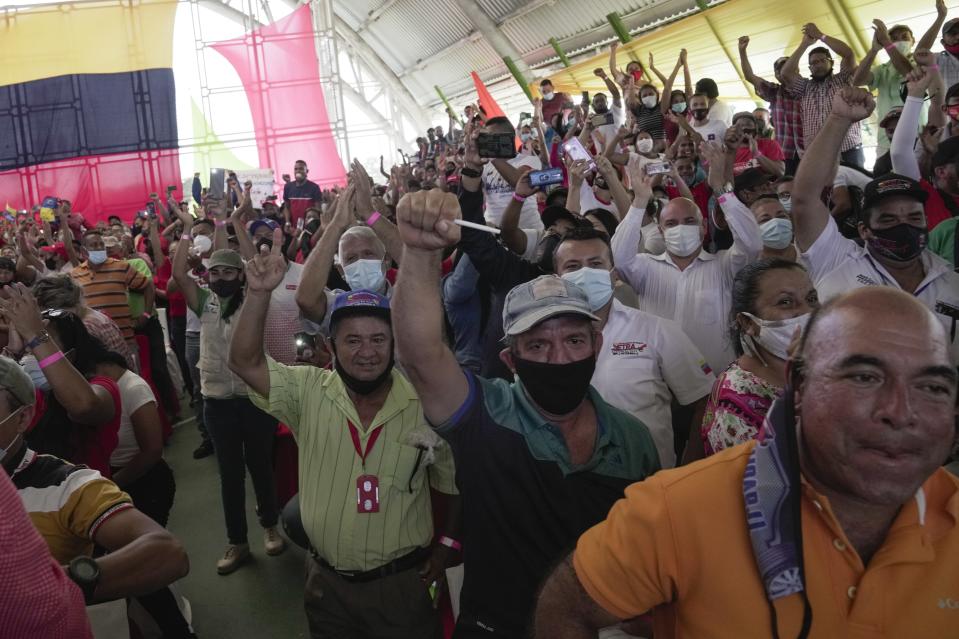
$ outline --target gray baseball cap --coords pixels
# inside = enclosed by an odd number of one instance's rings
[[[506,297],[503,313],[504,334],[508,336],[524,333],[543,321],[559,315],[574,314],[594,321],[600,319],[591,312],[586,294],[580,287],[555,275],[543,275],[533,280],[514,287]]]
[[[35,404],[35,398],[34,385],[30,377],[19,363],[7,357],[0,357],[0,389],[7,390],[20,404],[29,406]]]

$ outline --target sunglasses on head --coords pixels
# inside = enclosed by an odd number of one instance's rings
[[[44,319],[57,318],[65,316],[70,312],[63,309],[55,309],[46,309],[41,312],[41,318]]]

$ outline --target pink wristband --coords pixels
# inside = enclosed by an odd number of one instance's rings
[[[937,70],[940,68],[938,64],[932,64],[925,67],[926,69]]]
[[[889,44],[884,46],[884,49],[888,52],[892,51],[891,50],[896,48],[894,43],[890,42]]]
[[[442,536],[438,539],[439,543],[452,549],[457,551],[461,551],[462,547],[461,543],[447,536]]]
[[[513,196],[513,200],[518,201],[516,202],[524,203],[526,199],[525,197],[520,196],[514,192],[512,198]]]
[[[223,227],[227,225],[227,221],[223,220],[215,220],[215,223],[214,221],[216,227]]]
[[[380,219],[381,215],[379,212],[373,212],[368,218],[366,222],[367,226],[371,227]]]
[[[58,351],[50,355],[43,359],[38,362],[39,367],[42,369],[64,358],[62,351]]]

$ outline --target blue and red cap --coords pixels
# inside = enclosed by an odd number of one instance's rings
[[[330,314],[330,322],[331,328],[339,320],[346,316],[365,315],[378,316],[390,322],[390,306],[389,299],[370,290],[360,289],[362,290],[343,292],[335,297]]]

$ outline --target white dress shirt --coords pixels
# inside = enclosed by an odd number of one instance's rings
[[[901,288],[897,281],[880,262],[871,255],[867,247],[861,247],[854,241],[841,235],[831,216],[826,227],[809,249],[802,256],[817,290],[820,301],[824,302],[843,293],[865,286],[883,285]],[[952,361],[959,364],[959,281],[959,274],[953,272],[949,263],[930,251],[924,249],[921,258],[926,275],[915,291],[910,291],[918,300],[932,310],[945,327],[951,342]]]
[[[637,291],[641,310],[677,321],[714,370],[724,370],[735,358],[734,350],[727,337],[732,285],[735,275],[742,267],[758,258],[763,248],[761,232],[752,212],[732,194],[728,193],[720,197],[718,201],[724,212],[734,240],[732,247],[714,254],[701,250],[695,260],[684,270],[680,270],[668,252],[661,255],[635,254],[636,248],[642,237],[643,210],[632,207],[618,227],[611,243],[619,276]]]
[[[614,299],[607,322],[603,329],[603,347],[598,357],[591,384],[607,402],[633,415],[647,427],[656,445],[662,468],[672,468],[676,462],[671,410],[671,392],[682,406],[691,404],[709,394],[715,379],[700,352],[675,322],[628,307]]]

